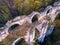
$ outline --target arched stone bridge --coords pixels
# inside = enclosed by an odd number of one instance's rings
[[[60,2],[56,2],[52,5],[54,6],[47,6],[43,12],[37,12],[33,11],[32,13],[27,16],[24,17],[26,18],[22,18],[19,16],[17,17],[12,20],[8,21],[4,27],[0,28],[0,30],[4,30],[0,32],[0,41],[1,41],[6,38],[6,36],[10,33],[8,31],[11,26],[17,24],[22,25],[27,22],[31,24],[32,22],[33,24],[32,20],[34,16],[36,16],[38,20],[37,21],[41,24],[35,27],[39,30],[38,31],[42,32],[41,33],[39,38],[43,37],[44,38],[45,36],[46,35],[43,36],[43,33],[44,35],[47,31],[47,29],[49,21],[52,21],[53,22],[58,14],[60,13]],[[41,28],[41,31],[40,28],[42,26],[44,26],[42,25],[46,22],[47,23],[45,27],[43,28]],[[51,19],[49,20],[47,20],[48,17],[49,18]],[[42,23],[39,22],[42,20]],[[44,17],[45,17],[47,18],[45,19]]]

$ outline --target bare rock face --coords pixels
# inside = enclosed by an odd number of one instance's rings
[[[57,15],[60,13],[60,5],[59,5],[59,2],[57,2],[57,4],[56,3],[54,5],[58,5],[58,6],[49,6],[44,10],[45,11],[40,13],[39,12],[35,12],[34,11],[30,15],[27,16],[23,16],[21,17],[20,16],[15,18],[16,18],[7,22],[6,25],[4,27],[2,27],[3,28],[3,31],[2,32],[0,32],[0,42],[5,39],[9,35],[12,37],[12,39],[15,39],[11,41],[14,43],[12,45],[15,45],[16,42],[22,38],[24,38],[25,40],[28,45],[33,45],[34,42],[35,36],[36,35],[36,29],[37,29],[37,31],[39,32],[39,36],[36,38],[41,40],[38,41],[43,42],[47,32],[49,31],[47,30],[50,23],[52,23],[54,21]],[[9,29],[12,26],[16,24],[18,24],[20,26],[16,29],[14,31],[12,31],[9,33]],[[53,24],[51,24],[51,27]],[[12,36],[11,35],[12,35]],[[18,38],[19,37],[19,38]],[[15,41],[14,40],[15,40]],[[14,41],[14,42],[13,41]]]

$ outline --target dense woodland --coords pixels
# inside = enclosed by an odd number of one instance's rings
[[[55,2],[59,0],[0,0],[0,27],[4,25],[7,21],[12,19],[16,17],[16,16],[27,15],[29,14],[33,11],[39,11],[39,12],[44,10],[45,7],[49,5],[51,5]]]

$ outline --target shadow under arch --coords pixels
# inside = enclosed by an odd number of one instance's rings
[[[15,29],[20,26],[19,24],[15,24],[11,26],[10,26],[8,30],[9,31],[11,31]]]
[[[19,40],[15,42],[15,45],[28,45],[24,39],[23,38],[19,39]]]
[[[31,21],[33,22],[31,23],[38,21],[38,16],[37,15],[38,14],[34,15]]]

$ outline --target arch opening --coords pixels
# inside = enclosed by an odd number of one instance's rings
[[[19,26],[19,24],[16,24],[12,25],[9,29],[9,31],[11,31],[15,29]]]
[[[38,21],[38,18],[36,14],[32,19],[32,22],[34,22]]]
[[[15,44],[16,45],[27,45],[27,44],[23,38],[19,39]]]
[[[49,13],[50,9],[47,11],[47,15]]]

